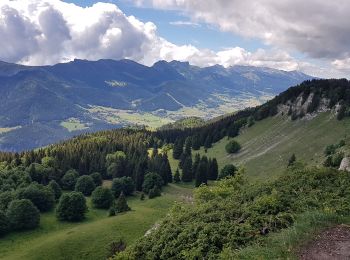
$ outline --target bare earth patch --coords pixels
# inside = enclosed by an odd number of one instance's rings
[[[306,245],[300,250],[298,259],[303,260],[341,260],[350,259],[350,226],[346,225],[341,225],[334,227],[330,228],[317,235],[315,239]]]

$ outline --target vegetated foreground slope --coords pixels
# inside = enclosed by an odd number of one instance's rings
[[[350,130],[350,121],[347,117],[340,121],[335,118],[335,115],[330,112],[323,112],[311,119],[305,119],[292,121],[286,116],[279,115],[274,117],[270,117],[256,123],[251,127],[242,129],[240,134],[235,139],[241,144],[242,148],[239,153],[230,155],[226,153],[225,146],[230,140],[226,137],[214,144],[212,148],[207,149],[207,154],[202,147],[199,154],[205,154],[209,157],[216,157],[220,167],[230,163],[245,167],[249,179],[260,181],[264,181],[272,179],[282,174],[288,164],[288,160],[294,152],[298,160],[311,165],[321,165],[325,159],[323,152],[326,146],[336,143],[349,136]]]
[[[159,227],[147,236],[142,238],[124,252],[118,255],[115,259],[239,259],[240,250],[244,250],[248,246],[259,245],[266,236],[292,226],[296,219],[307,212],[319,211],[321,215],[333,215],[333,220],[330,218],[328,223],[343,216],[347,216],[350,212],[350,206],[348,202],[350,198],[350,176],[348,172],[340,172],[334,169],[320,168],[305,168],[295,163],[285,175],[270,183],[255,185],[250,184],[244,180],[244,173],[240,173],[235,176],[219,182],[217,186],[211,187],[203,186],[194,192],[196,198],[194,206],[179,206],[173,209],[170,215],[165,218]],[[268,256],[254,255],[259,259],[269,259]],[[293,252],[288,252],[290,258]],[[275,258],[281,259],[281,255]],[[350,219],[343,219],[344,222]]]
[[[132,211],[115,217],[108,217],[107,210],[94,209],[89,202],[89,210],[86,221],[79,223],[70,223],[57,221],[54,212],[45,213],[42,217],[40,228],[32,231],[14,233],[0,239],[0,259],[31,259],[35,260],[42,259],[89,259],[93,260],[100,259],[105,259],[110,254],[109,250],[110,244],[114,241],[121,239],[129,245],[133,243],[136,239],[144,235],[146,231],[152,227],[158,220],[164,217],[175,201],[184,201],[184,196],[192,194],[192,189],[171,184],[164,189],[161,197],[150,200],[141,201],[138,195],[127,200]]]
[[[116,259],[253,259],[287,258],[296,257],[297,247],[315,231],[336,223],[343,222],[349,223],[350,206],[349,208],[349,173],[322,167],[325,158],[323,153],[327,145],[340,143],[335,147],[348,146],[347,133],[349,129],[349,119],[344,117],[349,112],[349,88],[333,87],[327,84],[316,88],[315,84],[311,92],[302,87],[293,89],[255,110],[254,118],[259,119],[251,128],[244,127],[235,139],[241,142],[242,150],[225,162],[225,158],[221,160],[221,165],[236,159],[247,163],[249,177],[273,181],[254,184],[244,181],[245,172],[241,172],[234,177],[219,181],[215,187],[204,186],[196,190],[194,207],[176,207],[161,225],[148,236],[140,240],[124,252],[116,256]],[[213,149],[207,143],[208,156],[213,155],[225,154],[225,144],[215,145]],[[284,234],[294,234],[288,237],[279,236],[282,246],[277,246],[274,238],[282,228]],[[258,168],[259,164],[253,165],[249,172],[249,161],[256,159],[265,160],[261,169]],[[287,171],[288,159],[293,153],[297,154],[297,162],[292,162]],[[281,106],[287,104],[291,108],[287,119]],[[315,103],[306,101],[317,95],[319,99]],[[219,135],[219,131],[212,125],[212,135]],[[346,91],[346,95],[338,95],[338,90]],[[304,99],[305,106],[295,104]],[[318,167],[305,167],[302,162]],[[285,159],[278,163],[280,156]],[[345,143],[339,140],[347,139]]]

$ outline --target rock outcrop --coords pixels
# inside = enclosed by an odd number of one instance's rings
[[[339,169],[339,170],[346,171],[350,172],[350,157],[344,157],[341,162]]]

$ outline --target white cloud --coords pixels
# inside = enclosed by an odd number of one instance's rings
[[[338,59],[332,62],[332,65],[339,70],[350,70],[350,58],[348,58],[340,60]]]
[[[169,23],[170,25],[179,26],[185,26],[196,27],[200,27],[202,26],[198,23],[193,22],[189,21],[184,21],[178,20],[180,21],[173,21]]]
[[[147,65],[151,65],[161,59],[169,61],[173,60],[188,61],[192,64],[199,66],[205,66],[219,64],[224,66],[241,65],[264,66],[286,70],[294,70],[298,69],[317,75],[328,75],[329,69],[322,70],[309,63],[299,61],[289,55],[283,48],[275,47],[268,50],[259,49],[253,53],[239,47],[234,47],[215,52],[208,49],[199,49],[192,45],[176,45],[157,35],[157,26],[151,22],[142,22],[133,16],[126,16],[115,4],[105,3],[97,3],[90,7],[85,8],[58,0],[0,0],[0,34],[3,38],[0,42],[0,59],[6,61],[32,65],[54,64],[60,62],[65,62],[76,58],[94,60],[105,58],[112,59],[128,58]],[[238,14],[241,18],[230,17],[235,14],[245,5],[232,0],[238,5],[233,12],[230,2],[221,1],[203,2],[176,0],[152,1],[162,8],[174,7],[181,8],[194,13],[194,18],[191,22],[175,21],[175,25],[192,25],[198,18],[218,25],[224,30],[244,30],[247,36],[257,31],[265,39],[273,42],[276,37],[275,32],[266,30],[266,23],[271,23],[271,21],[260,21],[260,14],[256,9],[247,22],[244,17],[247,13]],[[214,9],[224,3],[228,5],[210,13],[208,9]],[[342,66],[340,61],[335,61],[333,65],[336,70]],[[272,20],[279,18],[271,16]],[[249,28],[249,24],[256,25]]]
[[[3,0],[0,4],[0,33],[3,37],[0,43],[0,58],[8,61],[34,65],[49,64],[70,60],[74,58],[89,59],[111,58],[115,59],[128,58],[138,60],[142,60],[144,53],[147,54],[153,42],[158,40],[155,32],[157,27],[152,23],[143,23],[132,16],[126,16],[116,5],[105,3],[98,3],[90,7],[84,8],[57,0],[43,0],[11,1]]]
[[[189,0],[146,0],[137,2],[140,4],[146,3],[150,4],[157,8],[179,9],[188,14],[194,21],[198,20],[217,25],[224,31],[228,31],[248,37],[260,38],[265,42],[281,48],[290,48],[307,54],[314,58],[344,58],[350,55],[349,47],[350,43],[350,28],[349,23],[350,1],[346,0],[335,0],[331,1],[317,0],[282,0],[278,1],[274,0],[223,0],[211,1]]]

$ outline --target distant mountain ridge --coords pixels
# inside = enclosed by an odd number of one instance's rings
[[[100,60],[96,61],[74,60],[75,61],[49,66],[26,66],[8,63],[0,61],[0,150],[10,150],[14,151],[38,147],[70,137],[84,131],[91,131],[128,125],[135,123],[142,124],[158,125],[171,122],[182,117],[198,115],[207,118],[261,103],[288,88],[312,77],[297,71],[288,72],[273,69],[244,66],[236,66],[225,68],[219,65],[202,68],[191,65],[187,62],[171,61],[173,62],[160,61],[149,67],[142,65],[130,60]]]

